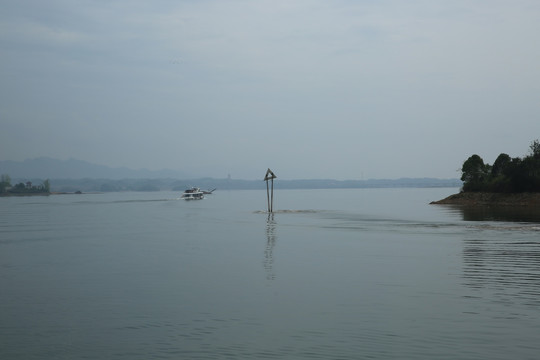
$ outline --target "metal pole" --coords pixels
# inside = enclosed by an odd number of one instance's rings
[[[270,204],[269,189],[268,184],[268,180],[266,180],[267,192],[267,200],[268,212],[270,213],[271,211]]]
[[[268,169],[264,178],[266,182],[267,190],[267,197],[268,213],[272,213],[273,212],[273,179],[277,177],[275,175],[268,167]],[[272,180],[271,191],[271,196],[270,193],[268,181],[268,180]]]
[[[272,182],[271,187],[271,199],[270,208],[270,212],[273,212],[273,188],[274,190],[273,181],[273,177],[271,181]]]

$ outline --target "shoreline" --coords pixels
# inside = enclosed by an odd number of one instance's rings
[[[48,196],[52,194],[53,193],[44,192],[38,193],[34,193],[28,192],[30,193],[4,193],[0,194],[0,197],[13,197],[32,196]]]
[[[61,195],[76,195],[83,194],[82,192],[78,191],[74,192],[53,192],[33,193],[4,193],[0,194],[0,197],[15,197],[34,196],[40,196]],[[84,194],[88,194],[90,193],[86,193]]]
[[[431,202],[430,204],[439,205],[452,205],[477,206],[524,207],[540,207],[540,193],[497,193],[475,192],[459,192],[461,193],[454,194],[440,200]]]

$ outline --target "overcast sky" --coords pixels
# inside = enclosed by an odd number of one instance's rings
[[[184,170],[198,176],[262,179],[269,166],[282,179],[332,178],[344,179],[418,177],[459,178],[462,162],[475,152],[491,164],[501,152],[520,157],[528,154],[530,142],[540,137],[540,1],[536,0],[407,0],[324,0],[215,1],[131,0],[106,1],[38,0],[0,0],[0,160],[21,160],[43,156],[65,159],[73,158],[114,167]]]

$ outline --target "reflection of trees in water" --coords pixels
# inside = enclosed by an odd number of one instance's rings
[[[517,301],[531,305],[540,306],[540,240],[532,234],[521,236],[513,230],[508,230],[508,236],[504,237],[504,233],[498,232],[497,238],[477,239],[465,240],[463,253],[464,265],[463,274],[465,285],[477,289],[487,288],[496,291],[498,300],[513,303]]]
[[[451,206],[452,210],[460,214],[465,221],[477,221],[490,223],[478,224],[483,233],[478,233],[476,238],[465,240],[463,252],[464,267],[463,274],[465,285],[477,289],[487,289],[494,290],[498,301],[506,301],[510,303],[519,302],[539,306],[540,302],[540,238],[536,223],[540,223],[540,209],[535,207],[505,206],[491,207]]]
[[[480,206],[452,206],[453,209],[460,213],[465,221],[498,221],[521,222],[535,222],[540,223],[540,207],[518,206],[500,206],[496,207]]]
[[[268,280],[275,280],[275,274],[273,270],[273,250],[275,245],[276,239],[276,223],[274,219],[274,213],[269,213],[268,215],[266,229],[267,242],[266,247],[264,253],[265,256],[264,261],[264,267],[267,274],[266,276]]]

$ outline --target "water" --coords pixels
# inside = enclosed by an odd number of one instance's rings
[[[535,211],[499,213],[427,204],[453,193],[458,189],[360,189],[356,190],[280,190],[275,193],[274,215],[266,215],[266,191],[217,191],[204,200],[187,202],[179,199],[180,193],[123,193],[0,198],[0,359],[341,359],[537,359],[540,350],[540,218]]]

